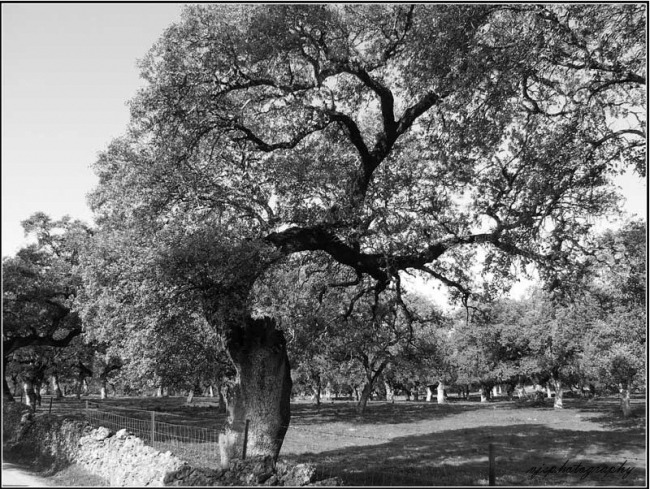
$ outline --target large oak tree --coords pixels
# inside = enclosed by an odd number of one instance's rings
[[[366,291],[375,302],[385,290],[399,290],[401,273],[424,273],[449,286],[465,300],[472,291],[470,268],[479,260],[495,279],[511,272],[511,266],[535,262],[544,278],[568,267],[581,252],[592,220],[616,209],[617,199],[610,182],[615,172],[628,165],[645,175],[645,11],[643,5],[195,5],[186,7],[181,20],[170,27],[140,63],[146,85],[131,102],[132,119],[127,135],[112,142],[95,166],[101,182],[90,199],[105,232],[131,228],[153,252],[147,255],[173,284],[200,297],[207,320],[222,333],[238,374],[240,407],[231,421],[252,420],[248,453],[278,455],[289,418],[290,377],[285,341],[272,319],[252,319],[247,297],[256,280],[285,254],[320,251],[347,268],[351,285],[369,281]]]

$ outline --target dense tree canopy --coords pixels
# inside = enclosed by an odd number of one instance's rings
[[[155,234],[177,223],[187,229],[229,227],[245,221],[244,236],[263,239],[284,252],[323,250],[355,273],[372,275],[381,289],[402,270],[418,269],[466,293],[470,245],[487,244],[487,266],[494,272],[508,271],[513,256],[557,270],[581,248],[581,236],[589,230],[591,219],[615,209],[616,200],[608,179],[622,162],[644,174],[645,17],[642,5],[551,6],[533,5],[403,5],[253,6],[198,5],[185,8],[182,21],[169,28],[140,64],[147,86],[131,101],[132,117],[129,135],[114,141],[95,166],[101,181],[91,200],[103,222],[133,222]]]

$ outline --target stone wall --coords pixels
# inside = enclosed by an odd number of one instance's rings
[[[35,416],[23,405],[16,403],[6,403],[3,407],[3,433],[5,458],[9,461],[27,463],[33,468],[46,474],[52,474],[68,465],[75,463],[105,480],[112,486],[240,486],[263,485],[269,486],[342,485],[339,479],[316,480],[316,469],[310,464],[295,465],[279,462],[274,467],[270,459],[232,460],[227,470],[215,470],[195,468],[168,452],[161,452],[144,444],[141,439],[123,429],[115,433],[104,427],[94,429],[81,419],[67,419],[46,415]]]
[[[74,462],[80,465],[89,471],[107,480],[111,486],[163,486],[166,474],[177,471],[187,464],[169,452],[161,452],[151,447],[145,445],[141,439],[129,433],[125,430],[121,430],[114,434],[107,428],[101,427],[91,431],[79,439],[76,456]]]

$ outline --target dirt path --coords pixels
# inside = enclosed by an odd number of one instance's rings
[[[52,485],[46,478],[36,476],[29,472],[19,465],[3,462],[2,465],[2,487],[48,487]]]

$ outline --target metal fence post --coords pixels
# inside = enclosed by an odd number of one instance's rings
[[[488,476],[489,482],[489,486],[495,486],[495,460],[494,447],[492,443],[490,443],[489,446],[489,472]]]
[[[248,436],[249,424],[250,420],[247,419],[245,423],[244,431],[243,446],[242,456],[242,460],[246,460],[246,452],[247,448]]]
[[[152,447],[154,446],[155,436],[155,412],[153,411],[151,411],[151,443]]]

